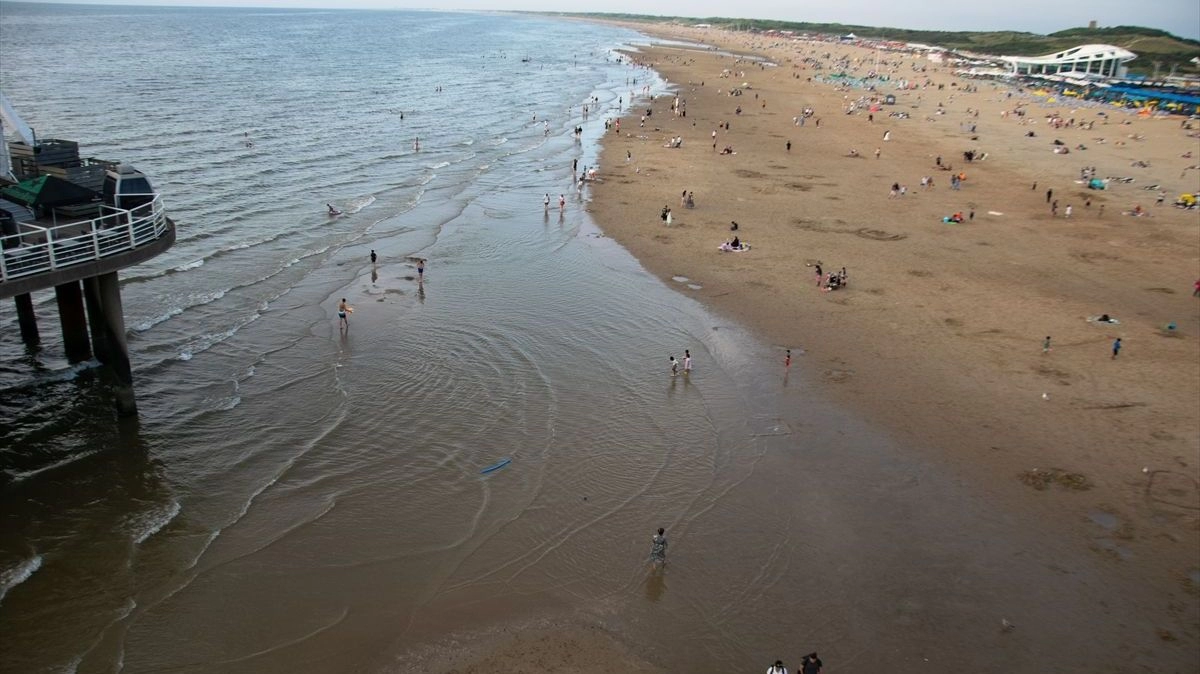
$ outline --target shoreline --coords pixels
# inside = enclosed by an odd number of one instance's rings
[[[600,176],[587,207],[598,226],[669,286],[673,276],[685,276],[703,288],[687,292],[717,312],[732,317],[793,358],[822,393],[879,424],[921,457],[983,488],[1013,516],[1094,551],[1119,574],[1142,576],[1150,591],[1187,607],[1180,615],[1163,614],[1171,635],[1197,644],[1198,460],[1200,456],[1200,308],[1189,292],[1200,271],[1196,213],[1156,205],[1145,183],[1160,183],[1171,199],[1198,186],[1179,149],[1200,143],[1180,130],[1179,118],[1145,118],[1101,108],[1046,105],[1044,98],[979,81],[962,80],[905,54],[882,57],[896,76],[930,81],[930,87],[896,91],[897,105],[845,114],[844,105],[872,92],[808,81],[841,55],[852,69],[868,69],[876,55],[868,50],[834,44],[790,43],[709,29],[621,24],[658,38],[687,40],[733,53],[752,53],[780,65],[772,69],[702,49],[650,45],[629,56],[670,80],[686,109],[686,117],[671,114],[671,95],[623,111],[621,130],[601,139]],[[1135,176],[1135,182],[1093,192],[1076,183],[1080,166],[1095,165],[1100,176]],[[827,270],[849,267],[848,288],[819,293],[811,266],[821,260]],[[733,220],[752,249],[745,253],[718,253]],[[1090,128],[1046,126],[1049,112],[1097,123]],[[940,163],[968,173],[961,190],[952,190]],[[723,121],[717,146],[733,146],[733,156],[713,152],[710,133]],[[974,215],[962,225],[940,221],[955,211]],[[1063,202],[1054,216],[1045,203],[1048,188]],[[696,209],[680,206],[681,190],[695,192]],[[1051,140],[1061,137],[1073,154],[1051,153]],[[1121,319],[1117,326],[1087,320],[1103,312]],[[963,162],[967,148],[987,153],[986,161]],[[807,106],[816,110],[803,127],[792,120]],[[1108,350],[1118,336],[1126,347],[1115,361]],[[893,181],[907,186],[907,196],[890,198]],[[661,205],[672,207],[671,227],[658,218]],[[1141,204],[1152,217],[1121,215]],[[936,187],[925,191],[918,181],[932,175]],[[1041,352],[1044,336],[1052,335],[1051,352]],[[683,148],[663,147],[681,135]]]

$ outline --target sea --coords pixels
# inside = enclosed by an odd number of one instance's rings
[[[71,364],[64,358],[53,292],[33,295],[44,344],[31,352],[20,341],[13,303],[0,302],[0,670],[8,672],[425,672],[440,658],[537,625],[603,628],[638,657],[678,672],[735,671],[816,651],[865,671],[939,652],[939,671],[973,671],[990,646],[932,649],[947,624],[971,624],[979,604],[1015,604],[1030,577],[1046,581],[1047,625],[1058,625],[1057,575],[1020,558],[1001,568],[979,560],[1011,559],[1014,533],[954,476],[924,463],[866,420],[829,403],[802,344],[770,344],[690,297],[701,285],[686,277],[660,282],[588,217],[589,187],[576,188],[571,168],[597,167],[604,121],[675,87],[622,55],[651,41],[625,28],[532,14],[89,6],[0,2],[0,87],[40,137],[76,140],[87,155],[130,163],[151,177],[178,229],[177,243],[161,256],[119,274],[139,415],[133,422],[115,418],[108,377],[95,361]],[[647,565],[652,533],[663,526],[671,543],[665,570]],[[1003,662],[1038,664],[1045,652],[1031,644]],[[669,359],[687,351],[695,370],[672,377]],[[336,309],[343,298],[354,309],[341,329]],[[1061,644],[1065,624],[1039,637]]]

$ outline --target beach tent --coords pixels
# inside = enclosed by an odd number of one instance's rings
[[[31,207],[52,207],[86,203],[95,200],[98,195],[93,191],[52,175],[46,175],[27,180],[0,190],[0,195],[12,201]]]

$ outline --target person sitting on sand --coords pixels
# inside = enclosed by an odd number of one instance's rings
[[[730,243],[731,247],[735,249],[739,249],[741,247],[741,243],[739,237],[735,236],[733,240]]]
[[[731,221],[731,225],[730,230],[733,231],[737,231],[739,228],[739,224],[735,221]]]
[[[860,156],[859,152],[855,149],[851,148],[848,153],[849,158],[850,157],[858,157]]]
[[[723,155],[730,155],[734,154],[732,146],[726,145],[719,154]]]

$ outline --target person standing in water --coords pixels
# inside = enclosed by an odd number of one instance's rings
[[[664,529],[660,527],[652,538],[652,546],[650,554],[650,561],[652,566],[665,567],[668,543]]]
[[[423,276],[425,269],[425,258],[418,258],[416,267],[418,275],[418,280],[419,284],[423,284]]]
[[[370,252],[370,260],[372,265],[375,265],[377,261],[377,256],[376,251],[372,249]]]
[[[671,373],[672,377],[676,376],[678,372],[678,363],[672,354],[669,358],[671,366]]]
[[[692,367],[690,352],[690,350],[685,349],[685,356],[683,362],[683,371],[686,376],[690,374]]]
[[[544,196],[543,202],[544,206],[544,209],[547,213],[550,203],[550,198],[547,192]]]
[[[338,311],[339,325],[341,329],[348,329],[348,314],[353,312],[353,308],[348,305],[346,298],[342,298],[338,306]]]

